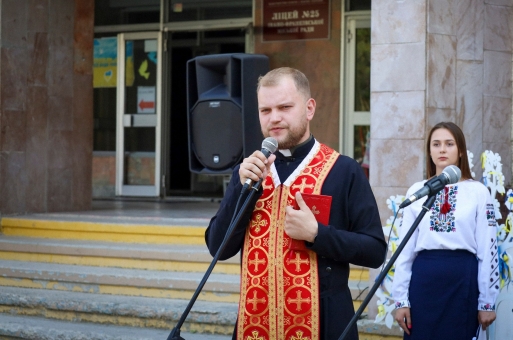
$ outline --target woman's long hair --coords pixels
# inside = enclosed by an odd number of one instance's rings
[[[460,180],[473,179],[471,173],[468,159],[467,154],[467,150],[465,138],[463,133],[461,129],[455,124],[451,122],[440,122],[433,127],[430,131],[426,144],[426,170],[428,179],[436,175],[436,167],[431,157],[430,146],[431,142],[431,138],[434,131],[438,129],[447,129],[453,136],[455,140],[460,157],[457,166],[460,168],[462,175]]]

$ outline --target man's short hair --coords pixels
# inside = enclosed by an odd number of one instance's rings
[[[297,90],[307,99],[311,98],[311,94],[310,89],[309,82],[306,76],[300,71],[296,69],[288,67],[282,67],[271,70],[263,76],[259,76],[257,87],[257,93],[263,85],[264,87],[271,86],[276,86],[279,82],[284,76],[290,76],[293,80]]]

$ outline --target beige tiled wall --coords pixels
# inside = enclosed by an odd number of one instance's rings
[[[481,177],[479,156],[486,148],[501,154],[506,183],[511,183],[512,50],[513,32],[513,3],[509,0],[490,0],[409,1],[383,0],[372,2],[371,99],[371,168],[370,179],[379,204],[383,225],[390,213],[384,202],[391,195],[404,194],[409,186],[425,177],[425,137],[431,127],[441,121],[454,121],[465,131],[469,150],[473,152],[476,176]]]

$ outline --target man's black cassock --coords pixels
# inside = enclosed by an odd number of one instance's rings
[[[329,340],[338,339],[355,313],[348,284],[349,263],[362,266],[376,268],[383,263],[386,250],[386,245],[376,202],[368,181],[358,163],[351,158],[340,155],[324,182],[321,194],[332,196],[332,202],[329,226],[319,224],[318,233],[314,243],[307,242],[307,248],[316,252],[318,256],[320,303],[321,340]],[[223,240],[233,215],[242,187],[238,173],[238,165],[233,174],[217,214],[212,218],[205,234],[206,243],[213,257]],[[245,233],[255,204],[262,192],[261,188],[259,192],[254,196],[239,224],[233,232],[231,238],[219,260],[225,260],[237,254],[243,246]],[[284,182],[308,154],[315,142],[312,137],[309,142],[297,148],[291,157],[285,157],[280,152],[276,153],[275,165],[281,181]],[[351,340],[358,339],[356,324],[346,339]],[[241,203],[245,200],[243,196]]]

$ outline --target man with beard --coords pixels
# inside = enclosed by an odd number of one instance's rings
[[[263,179],[262,184],[235,230],[219,259],[228,259],[241,251],[241,286],[238,319],[232,339],[290,340],[294,339],[327,340],[338,339],[355,313],[348,284],[349,264],[378,268],[385,258],[386,246],[376,203],[368,181],[357,162],[320,143],[311,135],[309,124],[315,114],[316,102],[310,95],[309,82],[303,73],[293,68],[277,68],[259,79],[257,91],[259,115],[263,136],[277,139],[279,151],[267,158],[261,151],[256,151],[235,169],[219,209],[206,230],[205,239],[211,254],[215,255],[221,244],[234,214],[240,196],[243,203],[250,190],[242,190],[246,180],[256,181]],[[301,194],[329,195],[332,199],[328,226],[316,221],[316,207],[308,208]],[[298,250],[290,248],[290,238],[304,241],[306,249]],[[358,339],[356,324],[346,339]]]

